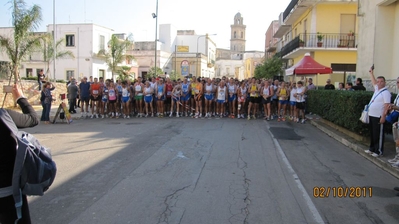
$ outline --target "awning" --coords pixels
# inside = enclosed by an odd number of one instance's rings
[[[309,53],[306,53],[304,56],[298,63],[291,67],[285,70],[287,76],[294,75],[294,74],[298,75],[311,74],[330,74],[332,73],[332,69],[323,65],[320,64],[311,57]]]

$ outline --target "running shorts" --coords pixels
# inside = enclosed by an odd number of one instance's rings
[[[123,103],[127,103],[129,101],[130,97],[122,97],[121,99]]]
[[[152,95],[148,96],[144,96],[144,99],[145,103],[150,103],[154,100],[153,99]]]
[[[236,100],[236,94],[233,94],[231,97],[229,94],[228,98],[228,102],[232,102]]]

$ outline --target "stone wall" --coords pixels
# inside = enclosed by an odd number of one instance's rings
[[[17,84],[20,89],[22,84],[22,89],[25,96],[27,98],[31,105],[40,105],[40,97],[41,95],[39,90],[38,89],[38,81],[22,80]],[[53,97],[56,99],[55,105],[56,104],[61,102],[59,98],[60,94],[65,94],[66,96],[67,91],[65,83],[53,83],[56,88],[55,89],[52,93]],[[8,85],[8,81],[4,80],[0,80],[0,106],[3,105],[4,96],[6,95],[3,91],[3,87],[4,85]],[[4,104],[4,108],[9,108],[14,106],[14,102],[12,94],[7,94]]]

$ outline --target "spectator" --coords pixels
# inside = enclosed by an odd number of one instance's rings
[[[43,87],[41,98],[42,107],[43,107],[42,113],[41,120],[45,122],[45,124],[50,124],[50,117],[51,105],[53,100],[52,96],[51,91],[55,89],[55,87],[50,82],[46,82]]]
[[[43,84],[45,77],[44,73],[43,75],[43,70],[40,70],[39,75],[38,73],[38,77],[39,91],[43,90],[42,89]]]
[[[316,87],[313,83],[313,79],[311,78],[309,78],[308,83],[309,83],[307,87],[307,90],[312,90],[316,89]]]
[[[346,90],[350,91],[354,91],[353,86],[353,84],[351,83],[347,83],[346,86]]]
[[[12,185],[12,180],[16,151],[15,152],[17,146],[15,137],[4,123],[0,119],[0,132],[2,144],[2,150],[0,150],[0,188],[5,188]],[[34,127],[39,123],[35,111],[15,84],[12,93],[15,100],[22,110],[23,114],[20,113],[13,110],[6,110],[17,127],[20,128]],[[0,223],[14,223],[17,218],[14,199],[11,191],[9,195],[5,194],[4,197],[0,197]],[[18,223],[31,223],[27,198],[25,194],[22,197],[22,218]]]
[[[344,83],[340,82],[339,85],[338,90],[346,90],[344,86]]]
[[[366,153],[371,154],[375,157],[383,156],[384,146],[384,131],[385,133],[384,125],[386,114],[384,114],[385,109],[388,108],[391,101],[391,95],[385,86],[386,82],[384,76],[378,76],[377,79],[374,76],[374,72],[371,68],[370,73],[371,80],[374,87],[374,93],[369,104],[369,115],[370,145],[368,150],[365,150]]]
[[[397,119],[395,120],[397,121],[391,121],[393,122],[392,131],[393,138],[395,142],[396,146],[396,154],[394,158],[392,159],[388,159],[388,162],[392,164],[393,167],[399,168],[399,129]],[[393,113],[395,112],[393,111],[399,111],[399,94],[398,94],[395,99],[393,104],[390,104],[388,108],[388,112]],[[397,79],[397,85],[399,88],[399,76]]]
[[[361,78],[357,78],[356,83],[356,84],[353,88],[353,90],[361,90],[365,91],[366,89],[363,85],[362,80]]]
[[[331,80],[329,79],[328,78],[326,82],[328,84],[325,85],[325,89],[328,90],[335,90],[335,87],[332,83],[331,85]]]
[[[76,113],[75,107],[76,105],[76,99],[78,95],[78,86],[77,88],[75,79],[72,79],[70,83],[70,84],[67,89],[68,94],[69,106],[69,112],[72,113]]]
[[[88,116],[88,109],[90,98],[90,84],[87,80],[87,77],[84,77],[82,81],[79,85],[79,97],[81,101],[81,117],[83,118]]]

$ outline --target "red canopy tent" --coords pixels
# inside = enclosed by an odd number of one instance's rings
[[[299,62],[288,69],[286,69],[286,74],[287,76],[294,75],[317,74],[330,74],[332,73],[332,69],[323,65],[320,64],[311,57],[309,53],[306,53],[305,55]]]

